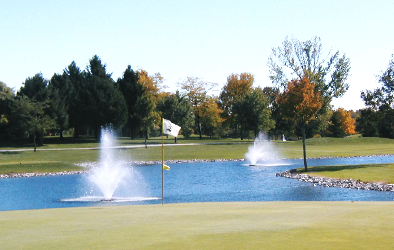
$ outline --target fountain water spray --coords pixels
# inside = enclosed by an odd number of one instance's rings
[[[97,163],[91,162],[82,165],[89,168],[89,173],[83,177],[84,185],[86,188],[85,196],[78,198],[62,199],[63,202],[99,202],[103,201],[120,202],[127,202],[153,200],[159,199],[155,197],[149,197],[149,191],[143,177],[137,169],[132,166],[119,155],[120,151],[116,148],[115,141],[115,136],[112,129],[102,129],[100,149],[100,161]]]
[[[95,184],[99,189],[104,197],[103,200],[111,200],[114,193],[117,188],[124,180],[127,175],[130,175],[129,170],[124,164],[120,164],[115,154],[114,135],[113,131],[110,129],[102,129],[101,137],[100,152],[100,161],[98,166],[91,169],[91,172],[89,176],[89,180]]]
[[[264,165],[272,165],[279,160],[278,154],[277,154],[275,149],[273,147],[272,143],[268,141],[266,135],[262,132],[260,132],[258,136],[258,137],[255,138],[253,146],[249,146],[248,151],[245,155],[245,158],[250,164],[252,166],[259,164]]]

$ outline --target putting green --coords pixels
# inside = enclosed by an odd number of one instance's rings
[[[322,249],[365,249],[369,248],[380,249],[388,249],[394,247],[394,202],[235,202],[231,203],[199,203],[129,206],[94,207],[16,211],[0,211],[0,249],[171,249]]]

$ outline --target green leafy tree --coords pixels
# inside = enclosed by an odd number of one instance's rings
[[[377,88],[373,91],[367,90],[361,92],[361,97],[364,101],[366,106],[371,108],[375,110],[393,108],[394,100],[394,55],[393,55],[388,67],[382,74],[379,78],[379,82],[381,83],[381,87]]]
[[[13,89],[8,87],[6,84],[0,81],[0,137],[6,137],[8,136],[7,132],[6,132],[8,128],[12,105],[14,101],[15,95]]]
[[[50,95],[50,91],[48,87],[48,81],[43,77],[41,73],[39,73],[34,76],[27,78],[20,89],[17,94],[18,97],[21,97],[22,102],[19,103],[21,108],[25,110],[25,114],[28,118],[26,121],[25,131],[26,129],[29,135],[29,136],[33,138],[35,144],[37,137],[41,146],[43,143],[43,138],[48,129],[51,129],[55,127],[55,123],[53,121],[57,118],[50,108],[51,102]],[[23,122],[23,119],[19,120]]]
[[[375,123],[377,120],[377,124],[378,132],[379,136],[390,138],[394,138],[394,57],[393,55],[388,67],[382,74],[379,78],[379,82],[381,83],[381,87],[374,89],[373,91],[367,90],[361,92],[361,97],[364,101],[365,105],[368,106],[366,110],[361,112],[361,116],[358,122],[358,127],[364,136],[370,136],[375,135],[373,128],[376,127],[371,128],[369,123]],[[365,121],[371,117],[371,116],[376,119],[372,122]]]
[[[237,131],[236,122],[236,116],[233,111],[234,105],[238,100],[244,97],[244,96],[252,91],[252,86],[254,82],[254,74],[244,72],[239,74],[231,74],[227,77],[227,81],[222,90],[219,97],[219,102],[220,106],[223,111],[222,115],[225,120],[225,126],[230,128],[236,132]]]
[[[12,100],[15,96],[13,89],[9,87],[4,83],[0,81],[0,101],[2,101],[2,102],[6,100]],[[6,106],[2,104],[0,108],[4,108]],[[2,109],[0,111],[1,112],[4,110]]]
[[[379,122],[379,136],[387,138],[394,139],[394,109],[390,109],[381,110],[379,113],[380,117]]]
[[[357,118],[356,123],[356,128],[359,133],[364,137],[378,137],[379,135],[379,114],[374,110],[370,108],[368,108],[360,110],[360,116]]]
[[[279,88],[273,87],[264,87],[263,90],[264,95],[265,95],[269,102],[269,107],[271,111],[271,118],[274,122],[275,126],[270,130],[269,130],[268,134],[277,138],[281,138],[284,135],[288,136],[290,133],[290,135],[295,133],[295,131],[294,124],[292,124],[281,114],[280,107],[277,101],[278,98],[280,94],[280,92]]]
[[[12,133],[19,136],[22,136],[26,134],[33,138],[34,146],[34,151],[36,151],[36,143],[38,138],[39,145],[43,145],[43,136],[50,129],[54,127],[55,121],[53,118],[46,114],[47,104],[44,102],[40,102],[33,100],[26,96],[18,96],[15,100],[12,110],[11,115],[11,124],[10,128]]]
[[[185,138],[189,138],[193,131],[194,122],[193,113],[192,107],[187,97],[180,94],[177,90],[176,93],[165,96],[161,98],[158,104],[157,108],[161,113],[163,118],[167,119],[182,127],[181,132]]]
[[[213,88],[217,84],[207,82],[197,77],[187,77],[184,81],[179,84],[184,94],[187,95],[190,102],[192,106],[195,120],[195,126],[197,126],[197,130],[199,134],[200,139],[202,139],[202,126],[201,121],[202,113],[202,107],[203,103],[207,101],[207,92]]]
[[[269,107],[269,101],[263,92],[262,88],[256,88],[242,98],[237,101],[234,105],[234,114],[236,114],[236,121],[241,130],[241,141],[244,137],[244,133],[251,130],[256,138],[260,131],[267,131],[274,127],[274,120],[271,119],[271,111]]]

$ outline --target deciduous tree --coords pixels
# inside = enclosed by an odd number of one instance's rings
[[[8,87],[6,84],[0,81],[0,137],[5,136],[7,136],[7,131],[10,117],[11,113],[11,109],[14,101],[15,95],[13,89]]]
[[[176,93],[165,96],[161,98],[158,104],[158,109],[161,113],[163,118],[167,119],[182,127],[181,132],[184,137],[187,138],[192,134],[194,125],[193,112],[192,107],[187,97],[188,96],[181,95],[179,91],[176,91]]]
[[[223,111],[219,107],[217,98],[213,97],[208,97],[204,103],[202,103],[201,108],[201,122],[203,130],[212,138],[214,134],[221,136],[221,124],[224,120],[221,116]]]
[[[42,136],[50,129],[55,125],[55,120],[45,113],[45,109],[47,108],[47,104],[44,102],[40,102],[33,100],[26,96],[18,96],[14,102],[11,114],[11,127],[12,133],[17,135],[22,136],[26,134],[33,137],[34,147],[34,151],[36,151],[36,139],[38,138],[40,146],[43,144]]]
[[[333,98],[341,97],[347,90],[350,85],[346,82],[349,75],[350,65],[350,60],[344,55],[340,55],[339,50],[334,53],[323,54],[323,46],[319,37],[315,37],[309,40],[303,42],[294,38],[290,39],[287,36],[281,47],[271,49],[272,53],[268,61],[268,65],[271,73],[270,78],[273,83],[277,86],[286,87],[289,78],[295,78],[301,80],[304,76],[308,77],[309,81],[313,83],[317,89],[321,93],[322,97]]]
[[[183,91],[183,93],[187,95],[190,102],[193,108],[194,115],[195,119],[195,124],[199,133],[200,139],[202,139],[201,113],[201,109],[202,105],[207,99],[207,92],[213,88],[217,84],[207,82],[197,77],[187,77],[184,81],[180,83],[181,88]]]
[[[375,110],[393,108],[394,100],[394,54],[389,62],[388,67],[382,74],[379,78],[379,82],[381,83],[381,87],[377,88],[373,91],[367,90],[361,92],[361,97],[364,101],[366,106],[371,108]]]
[[[379,78],[379,82],[381,83],[381,87],[377,88],[373,91],[367,90],[361,92],[361,97],[364,101],[365,105],[367,106],[367,110],[361,112],[361,116],[359,120],[359,127],[362,132],[365,136],[374,134],[368,126],[367,118],[373,114],[377,123],[378,130],[379,136],[390,138],[394,138],[394,57],[393,55],[388,67],[382,74]]]
[[[34,76],[27,78],[20,89],[17,94],[19,101],[15,102],[16,108],[14,109],[13,122],[21,123],[25,120],[25,124],[20,124],[16,127],[23,128],[34,140],[35,145],[37,137],[41,146],[43,143],[43,136],[48,130],[55,127],[55,122],[56,116],[50,108],[51,102],[50,95],[50,91],[48,87],[48,81],[43,77],[41,73],[39,73]],[[15,109],[22,113],[19,117],[15,112]],[[24,119],[21,117],[23,116],[27,117]]]
[[[244,137],[244,133],[251,130],[256,138],[260,131],[267,131],[274,127],[274,122],[271,118],[271,111],[269,107],[269,102],[267,98],[264,94],[262,88],[257,88],[249,92],[244,97],[239,99],[235,102],[233,110],[236,117],[236,122],[239,127],[241,131],[241,141]]]
[[[280,92],[279,88],[275,87],[264,87],[263,90],[264,95],[266,96],[269,102],[269,107],[271,111],[271,118],[274,122],[275,126],[267,133],[270,135],[272,135],[276,137],[281,137],[286,134],[286,137],[290,132],[290,134],[294,132],[294,126],[281,115],[280,108],[278,103],[277,100],[280,94]]]
[[[337,110],[333,112],[333,115],[332,115],[330,124],[329,129],[330,134],[335,137],[343,137],[349,135],[355,134],[356,133],[355,128],[355,119],[351,117],[351,112],[346,110],[342,108],[338,108]]]
[[[360,110],[360,115],[356,120],[356,127],[358,132],[364,137],[378,137],[379,135],[379,114],[374,110],[370,108],[368,108]]]
[[[306,134],[306,127],[308,123],[316,118],[317,113],[322,106],[322,102],[320,92],[316,90],[315,85],[309,81],[309,79],[305,76],[298,80],[293,80],[289,82],[284,92],[279,96],[278,101],[282,115],[292,122],[301,129],[302,134],[303,148],[303,154],[305,171],[307,171],[306,150],[305,144]]]
[[[147,71],[141,69],[137,71],[138,77],[138,82],[142,88],[143,91],[141,96],[137,100],[136,107],[140,122],[140,127],[142,132],[144,133],[145,139],[148,139],[149,134],[155,127],[160,128],[160,116],[157,110],[158,94],[159,90],[158,85],[158,81],[162,78],[156,78],[157,74],[154,76],[150,76]]]
[[[316,91],[320,91],[322,103],[322,108],[318,111],[316,119],[308,125],[308,130],[317,133],[324,133],[327,128],[329,117],[330,105],[333,98],[337,98],[343,96],[349,87],[347,80],[350,69],[350,60],[345,54],[341,55],[338,50],[334,53],[324,53],[320,37],[315,37],[305,41],[300,41],[294,38],[290,39],[286,37],[281,47],[272,48],[272,53],[268,61],[268,65],[270,72],[270,78],[274,85],[282,89],[286,87],[290,79],[302,79],[305,75],[315,85]]]
[[[223,115],[225,126],[233,130],[237,130],[236,125],[236,116],[233,111],[234,105],[238,100],[244,97],[244,96],[252,91],[252,86],[254,82],[254,74],[244,72],[239,74],[232,73],[227,77],[227,81],[222,90],[219,97],[219,103],[222,110],[223,108]]]
[[[227,77],[227,81],[222,90],[219,97],[221,106],[227,116],[231,116],[233,104],[239,99],[244,97],[248,93],[252,91],[252,86],[254,82],[254,75],[249,73],[243,73],[238,74],[232,73]]]

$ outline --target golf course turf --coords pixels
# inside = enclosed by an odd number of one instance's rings
[[[0,212],[0,249],[320,249],[392,249],[394,245],[394,202],[263,202],[197,203],[152,205],[114,206],[31,210],[4,211]],[[72,150],[73,147],[78,148],[78,144],[68,145],[65,151],[12,151],[1,153],[0,173],[13,172],[37,172],[75,170],[75,163],[98,160],[98,149]],[[307,140],[307,157],[342,157],[375,154],[394,154],[394,140],[355,137],[339,139],[331,138],[317,138]],[[236,140],[235,144],[166,147],[166,159],[221,159],[242,158],[250,143],[240,143]],[[315,167],[314,174],[331,177],[361,179],[369,176],[375,181],[383,180],[389,182],[393,181],[394,164],[378,165],[371,164],[360,166]],[[121,153],[133,160],[156,160],[160,158],[160,147],[149,147],[147,148],[120,149]],[[302,154],[301,142],[272,142],[277,151],[287,158],[300,158]],[[49,145],[45,148],[62,148],[62,145]],[[129,141],[123,141],[122,145],[128,145]]]
[[[394,202],[352,202],[261,202],[203,203],[127,206],[93,207],[20,211],[6,211],[0,213],[0,237],[2,249],[166,249],[346,249],[391,249],[394,245],[394,223]]]

